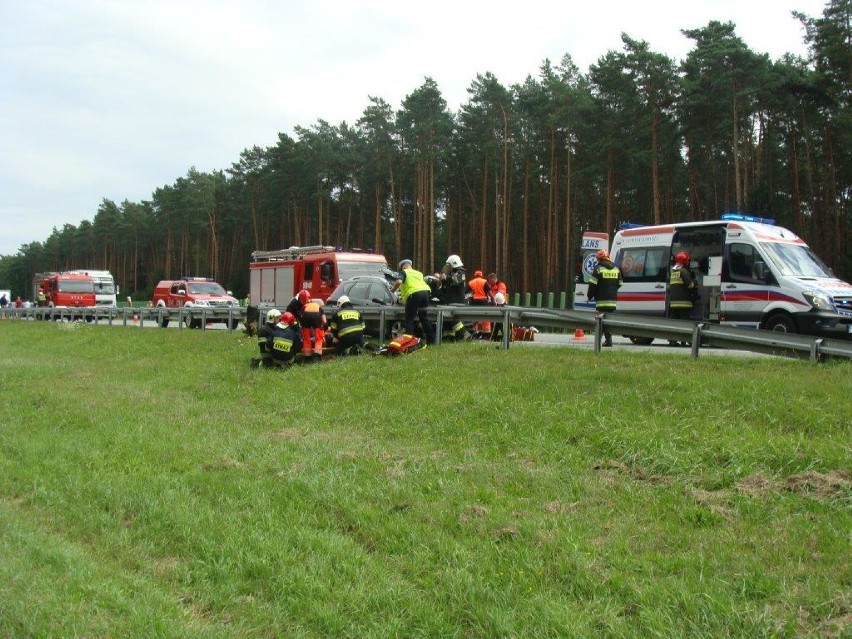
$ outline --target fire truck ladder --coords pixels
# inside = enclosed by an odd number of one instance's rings
[[[265,251],[255,251],[250,254],[253,261],[297,260],[311,254],[329,252],[335,251],[333,246],[315,245],[313,246],[300,247],[294,246],[284,249]]]

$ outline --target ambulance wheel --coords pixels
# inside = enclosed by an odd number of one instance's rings
[[[627,336],[634,345],[639,345],[646,346],[652,344],[654,338],[643,337]]]
[[[194,318],[190,318],[188,322],[188,325],[190,329],[201,329],[202,325],[202,320],[200,319]]]
[[[769,316],[764,325],[764,329],[776,332],[791,333],[798,333],[794,319],[789,315],[782,312]]]

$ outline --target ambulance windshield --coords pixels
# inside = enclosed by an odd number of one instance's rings
[[[810,248],[805,245],[774,242],[762,242],[761,246],[766,252],[772,264],[779,273],[785,276],[812,278],[830,278],[835,277],[830,270]]]

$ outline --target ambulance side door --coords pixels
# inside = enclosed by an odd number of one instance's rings
[[[755,246],[747,242],[733,241],[726,245],[722,273],[720,304],[720,315],[723,322],[740,326],[758,328],[764,311],[768,303],[770,286],[765,280],[758,277],[759,267],[754,266],[758,263],[766,264]]]

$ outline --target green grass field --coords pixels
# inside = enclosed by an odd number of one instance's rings
[[[0,637],[852,637],[852,365],[763,358],[699,357],[514,346],[507,352],[481,344],[444,345],[400,358],[357,357],[284,371],[249,370],[256,343],[239,333],[127,328],[8,320],[0,323],[3,358],[0,376]]]

